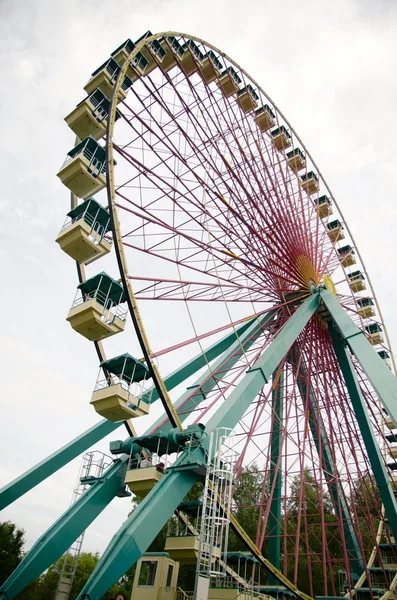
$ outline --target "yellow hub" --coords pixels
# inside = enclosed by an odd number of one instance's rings
[[[329,275],[326,274],[324,277],[324,284],[327,290],[331,292],[335,297],[336,295],[336,289],[334,284],[332,280]]]

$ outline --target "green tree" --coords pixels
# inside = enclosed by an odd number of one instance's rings
[[[257,534],[259,520],[260,508],[261,502],[266,503],[266,498],[262,499],[263,491],[263,473],[259,470],[258,466],[254,464],[246,469],[241,473],[233,496],[232,511],[240,524],[254,542]],[[229,545],[228,547],[230,551],[245,551],[246,549],[244,545],[231,530],[229,536]]]
[[[13,523],[10,521],[0,522],[0,581],[1,585],[5,581],[18,565],[22,559],[23,555],[23,548],[25,540],[24,535],[24,530],[19,528]]]
[[[308,468],[304,468],[303,479],[299,474],[294,478],[291,484],[286,516],[284,520],[287,525],[287,575],[294,582],[295,560],[295,551],[298,543],[299,555],[299,562],[298,577],[296,584],[301,590],[311,595],[324,595],[325,586],[322,554],[323,544],[326,543],[331,559],[336,561],[342,557],[342,544],[331,498],[327,491],[320,489],[314,477]],[[331,580],[337,581],[337,574],[338,566],[335,564],[335,570],[326,572],[327,582],[331,589]],[[308,576],[309,570],[312,577],[312,585]],[[323,527],[323,522],[325,526],[325,534]]]

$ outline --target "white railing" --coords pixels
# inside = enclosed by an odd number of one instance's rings
[[[75,218],[67,217],[62,227],[61,231],[67,229],[80,220],[84,220],[91,228],[88,235],[93,242],[98,245],[102,240],[105,236],[107,232],[107,228],[102,225],[96,220],[96,216],[92,216],[86,211],[79,216]],[[112,238],[107,238],[108,243],[112,243]]]
[[[82,294],[81,290],[78,290],[71,308],[74,308],[94,299],[101,305],[102,309],[101,319],[108,325],[112,325],[116,318],[126,321],[128,309],[120,304],[115,303],[109,299],[107,294],[105,294],[99,290],[95,290],[87,294]]]

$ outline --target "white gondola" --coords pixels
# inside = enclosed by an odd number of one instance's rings
[[[67,218],[63,227],[56,240],[63,251],[76,261],[87,265],[110,252],[112,246],[111,239],[105,237],[111,229],[110,222],[110,216],[108,210],[91,197],[78,205],[67,214]]]
[[[106,187],[106,150],[95,139],[89,136],[67,153],[67,158],[57,175],[65,186],[77,196],[82,199],[86,199],[94,195]]]
[[[97,413],[113,422],[117,422],[149,414],[150,408],[150,397],[151,393],[147,388],[146,384],[150,376],[148,369],[144,363],[126,353],[101,363],[100,370],[94,391],[90,402],[94,407]]]
[[[102,272],[80,284],[73,304],[68,314],[67,319],[73,329],[90,341],[100,341],[123,331],[125,326],[127,310],[123,305],[125,298],[124,290],[120,283],[111,278],[107,273]]]

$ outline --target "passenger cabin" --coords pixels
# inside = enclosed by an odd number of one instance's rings
[[[349,245],[345,245],[337,250],[339,258],[340,264],[344,267],[352,266],[352,265],[356,264],[355,256],[354,255],[355,253],[353,248]]]
[[[62,250],[77,262],[84,264],[88,264],[105,255],[111,251],[111,240],[106,239],[106,235],[111,229],[109,212],[93,198],[89,198],[67,213],[67,218],[63,227],[56,240]]]
[[[291,136],[287,129],[282,125],[272,131],[271,130],[272,142],[276,149],[280,151],[287,148],[291,145]]]
[[[196,43],[189,39],[188,42],[182,45],[177,53],[177,59],[181,69],[185,74],[188,77],[197,71],[198,67],[202,65],[204,57],[203,53],[200,50]]]
[[[95,89],[99,88],[107,98],[111,98],[113,93],[113,89],[119,73],[121,69],[120,65],[112,58],[110,58],[102,65],[98,69],[92,73],[91,78],[85,86],[84,89],[89,96]],[[128,90],[132,84],[132,79],[126,75],[122,83],[118,96],[118,102],[126,98]]]
[[[127,353],[105,361],[100,364],[100,370],[94,391],[90,401],[98,414],[113,422],[117,422],[148,414],[150,407],[150,396],[145,388],[145,384],[151,377],[147,365]]]
[[[381,344],[383,341],[382,333],[382,329],[378,323],[369,323],[371,324],[365,326],[366,334],[368,341],[373,345]]]
[[[139,452],[131,453],[125,479],[125,483],[134,494],[144,498],[159,480],[163,477],[167,462],[167,458],[170,453],[175,453],[180,450],[180,446],[174,442],[170,441],[166,435],[159,433],[134,438],[133,442],[133,446],[139,448]],[[117,442],[113,442],[112,454],[117,454],[121,451],[117,446]],[[144,394],[143,399],[147,398]],[[120,442],[121,447],[122,449],[122,442]]]
[[[127,470],[125,480],[126,485],[128,486],[131,492],[140,497],[145,497],[153,488],[158,481],[160,481],[163,476],[163,471],[158,465],[154,464]]]
[[[181,46],[174,36],[168,36],[160,41],[160,45],[164,51],[164,56],[162,61],[161,66],[162,71],[166,73],[170,71],[177,64],[176,55]]]
[[[122,67],[129,56],[134,49],[135,45],[130,38],[125,41],[113,51],[110,56],[116,63]]]
[[[358,308],[358,312],[362,317],[367,318],[371,317],[375,315],[375,312],[373,308],[374,304],[373,300],[368,297],[364,297],[366,298],[358,298],[357,300]]]
[[[169,521],[165,546],[165,550],[169,553],[172,558],[183,564],[196,564],[198,555],[199,545],[199,536],[198,532],[200,528],[199,524],[201,519],[202,511],[202,501],[189,501],[181,503],[178,507],[179,517],[177,518],[173,516]],[[212,557],[220,557],[220,547],[216,547],[212,548]],[[210,559],[209,554],[211,550],[209,548],[207,560]],[[201,550],[205,552],[205,548]]]
[[[317,213],[319,217],[319,218],[323,219],[327,217],[332,214],[332,210],[331,201],[328,196],[324,195],[323,195],[317,199],[314,200],[315,203],[317,207]]]
[[[261,107],[255,111],[254,118],[261,132],[265,132],[274,127],[275,123],[275,115],[271,108],[266,104]]]
[[[113,279],[107,273],[102,272],[80,284],[73,304],[68,314],[67,319],[73,329],[90,341],[99,341],[121,332],[124,330],[127,311],[122,305],[125,301],[125,294],[122,285]]]
[[[200,521],[202,510],[202,501],[192,501],[182,502],[178,507],[179,517],[172,516],[168,523],[167,534],[165,545],[165,549],[173,559],[182,564],[189,564],[193,565],[197,562],[199,546],[199,537]]]
[[[308,195],[311,195],[319,191],[319,180],[317,175],[312,171],[309,172],[301,176],[301,185]]]
[[[172,559],[167,552],[145,552],[137,562],[133,585],[131,598],[135,600],[176,600],[176,598],[188,600],[189,597],[180,589],[177,596],[177,585],[179,570],[179,564]]]
[[[245,113],[248,113],[257,108],[258,104],[259,97],[257,93],[252,86],[249,84],[237,92],[237,99],[240,106]]]
[[[98,87],[95,91],[77,105],[77,107],[68,115],[64,119],[68,125],[80,140],[84,139],[89,136],[97,140],[103,137],[106,133],[108,118],[110,107],[110,101]],[[116,120],[120,119],[120,113],[116,110]]]
[[[135,56],[132,60],[127,69],[126,74],[131,81],[132,82],[136,81],[140,76],[147,73],[148,61],[141,51]],[[127,39],[124,43],[119,46],[115,51],[111,53],[111,57],[122,67],[127,59],[135,48],[138,42],[134,43],[131,39]]]
[[[144,69],[144,74],[145,76],[149,74],[157,67],[159,63],[161,64],[165,56],[166,52],[163,48],[158,40],[153,40],[142,47],[140,52],[145,60],[146,61],[146,65]],[[153,35],[151,31],[148,31],[135,42],[136,46],[143,40]]]
[[[228,97],[238,92],[242,81],[233,67],[229,66],[227,69],[222,72],[220,78],[217,82],[217,84],[220,88],[225,96]]]
[[[361,271],[355,271],[350,274],[347,275],[348,281],[349,286],[352,291],[356,293],[357,292],[362,291],[366,289],[365,282],[365,278]]]
[[[65,186],[79,198],[86,199],[94,195],[106,187],[106,150],[93,138],[89,136],[68,152],[67,158],[57,175]]]
[[[220,73],[222,69],[222,63],[211,49],[204,57],[199,68],[202,77],[205,82],[209,84],[219,77]]]
[[[382,561],[383,565],[396,571],[397,569],[397,549],[395,543],[380,543],[379,546]]]
[[[395,424],[392,418],[387,412],[385,409],[383,409],[384,413],[384,422],[387,427],[391,430],[397,428],[397,424]],[[379,356],[381,356],[381,358],[385,360],[381,354],[384,353],[389,357],[388,353],[383,350],[378,352]]]
[[[388,590],[393,579],[396,573],[392,568],[384,566],[385,567],[372,567],[368,568],[368,575],[366,583],[370,588],[380,589],[384,591]]]
[[[214,593],[211,597],[220,598],[224,600],[251,600],[252,596],[252,588],[256,589],[261,584],[253,579],[254,573],[258,577],[258,570],[254,571],[254,565],[258,564],[258,560],[249,553],[237,551],[238,552],[227,552],[226,557],[227,569],[226,576],[215,578],[214,582],[215,586],[214,592],[218,589],[218,594]]]
[[[332,242],[335,242],[344,239],[344,232],[342,223],[337,219],[335,219],[327,224],[328,234],[328,235]]]
[[[388,352],[384,350],[382,350],[378,352],[378,354],[382,360],[384,360],[386,364],[390,369],[391,367],[390,356]],[[394,425],[393,426],[394,428]]]
[[[294,148],[293,150],[287,153],[287,162],[291,169],[297,172],[305,168],[306,164],[305,156],[300,148]]]

